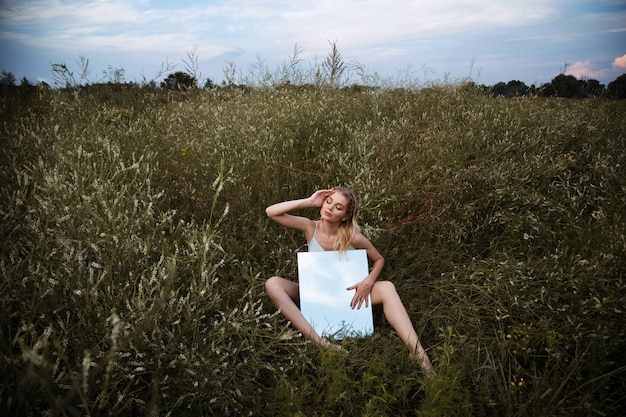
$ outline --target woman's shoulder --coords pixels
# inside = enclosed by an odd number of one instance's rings
[[[371,243],[360,231],[356,231],[353,236],[351,244],[356,249],[366,249],[370,247]]]
[[[352,240],[352,245],[354,249],[366,249],[368,258],[372,261],[378,261],[382,260],[384,263],[384,260],[382,256],[369,240],[362,234],[360,232],[356,232]]]

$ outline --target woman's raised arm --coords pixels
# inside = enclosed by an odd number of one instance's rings
[[[326,198],[334,193],[334,190],[318,190],[307,198],[287,201],[274,204],[266,208],[266,213],[268,217],[283,226],[305,232],[307,228],[314,222],[304,217],[291,215],[290,212],[297,210],[321,206]]]

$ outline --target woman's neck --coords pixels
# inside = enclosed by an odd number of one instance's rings
[[[318,222],[318,232],[320,229],[322,233],[328,237],[337,237],[341,225],[338,223],[332,223],[327,221],[321,218]]]

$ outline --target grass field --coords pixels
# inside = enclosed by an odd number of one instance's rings
[[[17,97],[1,100],[0,207],[2,242],[0,253],[0,415],[100,416],[117,415],[180,416],[618,416],[626,412],[626,317],[626,102],[613,100],[499,99],[478,93],[471,85],[453,84],[420,89],[224,88],[190,93],[179,103],[140,89],[108,95],[40,91],[28,99]],[[381,278],[394,281],[435,367],[437,378],[427,381],[376,308],[374,336],[343,341],[349,356],[320,351],[295,333],[271,305],[264,292],[264,280],[274,274],[296,278],[295,251],[305,249],[304,238],[269,222],[263,211],[271,203],[310,195],[314,190],[341,184],[354,188],[360,199],[360,227],[387,260]]]

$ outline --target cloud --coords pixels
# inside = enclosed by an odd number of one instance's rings
[[[19,3],[14,2],[0,13],[0,22],[4,27],[8,36],[16,37],[20,35],[23,42],[30,46],[36,46],[54,50],[90,51],[113,48],[121,52],[154,51],[189,49],[215,28],[216,16],[221,12],[213,7],[194,5],[173,10],[161,7],[157,8],[150,5],[119,0],[109,1],[94,1],[78,4],[74,2],[62,2],[57,0],[52,2],[30,1]],[[217,46],[215,54],[222,53],[226,48]]]
[[[625,54],[620,57],[615,58],[615,59],[612,64],[613,69],[620,70],[626,70],[626,54]]]
[[[589,61],[578,61],[569,66],[565,72],[566,74],[571,75],[579,79],[596,79],[605,77],[607,74],[607,69],[594,69],[593,64]]]
[[[297,2],[292,6],[281,12],[276,20],[267,30],[270,35],[285,43],[304,42],[313,47],[326,48],[326,40],[338,40],[340,44],[346,47],[369,48],[384,44],[432,39],[437,37],[485,30],[485,28],[518,26],[548,21],[555,16],[555,10],[543,1],[526,1],[524,6],[511,6],[510,3],[475,1],[477,0],[434,2],[426,3],[407,0],[390,2],[345,0],[341,2],[315,1],[310,3]]]
[[[114,48],[120,51],[189,49],[194,44],[220,45],[219,50],[245,45],[247,49],[265,53],[277,45],[301,45],[326,52],[328,48],[327,42],[337,40],[341,48],[360,48],[361,50],[395,45],[389,56],[407,55],[412,52],[396,45],[406,42],[424,40],[493,27],[509,27],[549,20],[555,15],[554,8],[544,0],[527,0],[523,6],[512,6],[506,2],[486,2],[478,0],[453,0],[423,4],[410,0],[397,0],[391,3],[377,0],[347,0],[339,2],[316,0],[308,2],[279,0],[269,0],[261,4],[251,0],[240,0],[208,6],[202,2],[194,1],[183,3],[175,9],[166,3],[155,1],[130,2],[123,0],[101,1],[8,1],[9,7],[0,12],[0,22],[28,35],[28,43],[55,50],[64,49],[85,51],[103,48]]]
[[[596,68],[592,62],[588,60],[582,61],[578,61],[568,66],[565,72],[565,74],[573,76],[580,80],[596,79],[609,79],[617,76],[626,71],[626,54],[614,59],[610,68]]]

